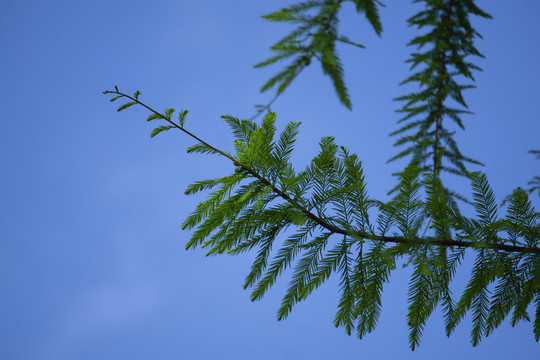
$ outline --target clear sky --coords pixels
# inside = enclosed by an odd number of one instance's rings
[[[256,70],[251,66],[269,55],[268,47],[290,28],[264,22],[259,16],[277,9],[290,1],[164,1],[3,0],[0,5],[0,163],[2,167],[0,214],[0,358],[8,360],[121,359],[326,359],[330,358],[423,359],[540,359],[540,344],[534,341],[531,323],[504,324],[474,349],[469,343],[470,315],[449,340],[444,334],[441,312],[437,311],[428,322],[420,349],[412,353],[407,347],[406,302],[409,268],[395,273],[385,291],[382,316],[376,331],[361,341],[332,326],[337,303],[337,281],[331,280],[293,311],[288,320],[279,323],[274,316],[287,282],[287,274],[263,300],[253,304],[241,286],[253,256],[229,257],[204,257],[204,252],[183,250],[191,234],[180,229],[181,222],[202,197],[187,198],[183,193],[189,182],[227,173],[232,167],[225,159],[185,153],[192,140],[172,131],[150,140],[145,111],[133,109],[118,114],[102,91],[115,85],[128,92],[142,90],[142,99],[154,107],[189,108],[188,128],[222,149],[232,150],[231,136],[219,115],[251,116],[255,104],[266,103],[273,94],[259,94],[260,85],[279,68]],[[398,104],[391,99],[408,92],[397,85],[409,74],[404,61],[412,50],[404,46],[415,33],[404,21],[419,8],[408,1],[389,1],[382,13],[384,35],[378,39],[360,17],[345,7],[342,32],[368,49],[340,47],[354,111],[342,107],[316,62],[304,72],[273,106],[280,127],[290,121],[303,121],[294,161],[300,169],[315,153],[320,136],[331,135],[362,158],[371,195],[382,199],[393,184],[391,173],[404,164],[385,164],[396,152],[388,135],[396,126]],[[533,0],[512,1],[477,1],[495,20],[474,20],[477,30],[485,37],[476,44],[487,58],[474,60],[486,71],[477,74],[477,88],[464,94],[474,115],[464,118],[467,131],[456,134],[463,153],[486,163],[484,169],[499,200],[540,172],[540,162],[526,151],[540,148],[539,95],[540,65],[540,2]],[[461,292],[468,275],[468,259],[456,278],[456,292]],[[540,205],[538,196],[532,198],[537,209]],[[458,180],[456,186],[468,191]]]

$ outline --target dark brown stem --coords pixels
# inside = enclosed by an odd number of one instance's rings
[[[435,112],[436,119],[435,124],[435,140],[433,146],[433,173],[438,174],[439,165],[437,156],[439,141],[439,131],[441,130],[443,118],[441,113],[443,104],[442,94],[443,88],[443,74],[447,73],[446,64],[446,53],[443,51],[441,59],[441,66],[439,71],[439,75],[440,79],[438,85],[436,98],[437,100],[437,106]],[[449,21],[450,16],[452,7],[452,0],[450,0],[449,5],[448,11],[445,17],[445,21]],[[432,221],[431,215],[422,237],[424,237]]]
[[[433,173],[437,175],[440,165],[438,162],[438,157],[439,133],[442,127],[442,123],[443,119],[442,116],[443,98],[444,76],[447,72],[446,65],[446,53],[443,48],[442,55],[440,60],[439,79],[437,93],[436,97],[437,101],[437,107],[435,113],[436,118],[435,137],[433,159]],[[448,6],[448,10],[445,16],[445,23],[448,24],[451,15],[452,7],[452,0],[450,0]]]

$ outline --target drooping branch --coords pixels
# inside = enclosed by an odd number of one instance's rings
[[[313,41],[309,48],[309,54],[303,58],[303,62],[301,66],[297,69],[293,76],[285,83],[278,90],[276,94],[266,105],[261,108],[252,116],[248,119],[251,121],[255,120],[258,116],[264,112],[264,111],[269,110],[272,105],[291,84],[299,75],[305,68],[311,64],[312,59],[316,54],[315,44]],[[343,0],[338,0],[336,3],[336,8],[329,16],[322,28],[322,32],[326,32],[329,28],[333,19],[335,18],[338,12],[340,6]]]

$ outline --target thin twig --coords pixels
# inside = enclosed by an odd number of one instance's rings
[[[240,162],[235,158],[223,151],[219,150],[190,132],[183,127],[171,121],[168,117],[161,113],[157,111],[133,97],[127,94],[123,93],[119,91],[110,91],[106,90],[108,91],[104,91],[104,94],[116,94],[125,97],[142,106],[158,116],[176,128],[180,130],[196,140],[202,144],[210,148],[214,151],[227,158],[233,162],[236,166],[241,166]]]

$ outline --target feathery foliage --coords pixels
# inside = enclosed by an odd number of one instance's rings
[[[395,146],[408,146],[391,160],[410,156],[409,164],[399,174],[399,180],[387,201],[370,198],[360,158],[328,136],[319,141],[320,150],[302,170],[297,170],[290,160],[301,123],[291,122],[278,132],[275,113],[270,112],[259,122],[227,115],[222,117],[232,130],[234,154],[219,150],[185,129],[186,110],[180,111],[176,120],[172,108],[159,112],[141,102],[138,90],[132,97],[116,89],[104,92],[127,101],[118,107],[119,112],[139,103],[149,111],[148,121],[160,120],[166,123],[152,130],[152,137],[164,131],[178,129],[195,140],[188,152],[222,156],[232,162],[231,172],[218,178],[196,181],[186,189],[186,195],[208,192],[207,196],[183,222],[182,229],[194,231],[185,248],[205,248],[207,255],[257,253],[244,282],[244,288],[251,288],[251,300],[261,300],[284,272],[291,272],[291,279],[277,313],[278,320],[286,319],[296,304],[305,299],[334,274],[339,280],[339,298],[334,324],[362,338],[374,330],[381,315],[383,288],[400,262],[412,266],[408,295],[409,344],[413,350],[419,346],[427,320],[439,305],[443,313],[447,336],[452,333],[470,311],[472,315],[471,344],[476,345],[495,330],[509,315],[512,326],[521,320],[532,321],[535,340],[540,340],[540,215],[529,200],[529,194],[539,189],[535,179],[529,192],[519,187],[509,196],[506,214],[501,218],[495,197],[485,174],[466,170],[465,163],[480,164],[461,154],[451,132],[442,123],[448,118],[464,129],[461,115],[469,113],[462,92],[474,85],[457,83],[459,79],[475,80],[472,72],[480,68],[469,62],[468,57],[481,55],[472,42],[479,35],[471,26],[469,16],[491,17],[470,1],[424,0],[425,9],[410,18],[408,23],[422,29],[429,26],[430,31],[413,39],[410,44],[424,51],[411,54],[411,68],[423,67],[403,82],[418,83],[421,90],[398,98],[405,105],[398,111],[406,115],[399,122],[405,124],[392,134],[401,136]],[[315,56],[321,61],[323,72],[330,75],[341,103],[350,108],[349,96],[343,81],[342,68],[335,49],[336,41],[352,43],[338,32],[338,13],[344,1],[317,0],[298,3],[265,16],[270,21],[298,24],[297,28],[270,48],[278,54],[257,65],[264,66],[293,57],[292,63],[263,86],[264,91],[276,85],[280,94]],[[473,217],[464,216],[455,200],[463,197],[443,185],[441,172],[455,173],[471,181]],[[465,291],[457,297],[452,290],[453,279],[467,251],[476,257]],[[353,2],[380,36],[382,28],[378,13],[378,1],[358,0]]]
[[[277,42],[270,49],[276,54],[254,66],[259,68],[267,66],[283,60],[292,59],[291,63],[265,83],[261,89],[262,93],[277,86],[277,94],[281,93],[305,67],[309,65],[314,57],[320,61],[324,73],[330,77],[340,102],[350,110],[352,106],[349,94],[343,78],[343,69],[335,44],[339,42],[364,48],[364,46],[354,42],[347,37],[339,33],[339,21],[338,14],[342,7],[344,0],[313,0],[298,3],[263,16],[266,20],[274,22],[284,22],[297,25],[295,29]],[[383,32],[378,12],[378,6],[383,5],[377,0],[354,0],[357,12],[363,12],[378,36]],[[264,111],[266,107],[262,107],[259,111]]]
[[[473,1],[425,0],[426,9],[408,19],[409,26],[414,26],[420,29],[428,28],[428,32],[412,39],[408,45],[417,47],[418,52],[413,52],[407,62],[411,64],[411,70],[419,69],[400,84],[417,83],[421,90],[395,98],[404,104],[397,112],[405,114],[399,121],[402,126],[390,135],[399,136],[394,146],[406,146],[406,148],[389,160],[393,161],[408,156],[412,157],[409,163],[419,167],[421,171],[446,172],[467,177],[466,163],[479,164],[479,162],[462,154],[453,138],[454,133],[444,125],[444,120],[448,119],[464,130],[462,114],[471,114],[463,96],[463,90],[475,87],[471,84],[459,84],[460,79],[474,80],[473,72],[482,69],[467,59],[472,56],[483,56],[474,45],[474,37],[482,37],[471,25],[469,18],[472,15],[487,18],[492,17],[478,8]]]

